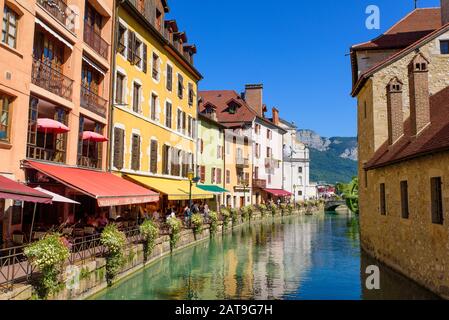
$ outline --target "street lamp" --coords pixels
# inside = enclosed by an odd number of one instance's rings
[[[191,170],[189,170],[187,174],[188,179],[190,184],[189,195],[189,208],[193,207],[192,206],[192,187],[194,183],[196,183],[195,184],[199,182],[201,178],[197,177],[194,177],[194,172]]]
[[[249,180],[245,179],[243,179],[242,182],[244,194],[244,203],[242,204],[246,205],[246,190],[249,186]]]

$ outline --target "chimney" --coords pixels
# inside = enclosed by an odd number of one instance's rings
[[[442,0],[440,1],[441,5],[441,17],[442,25],[447,25],[445,24],[449,23],[449,0]]]
[[[278,109],[274,108],[272,108],[272,121],[275,125],[279,125],[279,113]]]
[[[245,87],[245,93],[244,95],[246,103],[250,106],[250,108],[254,110],[258,116],[263,117],[263,84],[247,84]]]
[[[388,124],[388,139],[389,145],[394,144],[404,133],[403,108],[403,104],[402,91],[403,83],[399,79],[395,77],[389,83],[387,87],[387,102]]]
[[[430,102],[429,95],[428,72],[428,65],[429,61],[419,52],[414,58],[409,66],[410,104],[411,136],[415,136],[423,130],[430,122]]]

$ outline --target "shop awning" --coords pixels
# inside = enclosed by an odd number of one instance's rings
[[[263,189],[264,191],[273,195],[277,197],[285,197],[290,196],[293,194],[289,192],[281,189]]]
[[[65,203],[74,204],[81,204],[78,202],[68,198],[52,192],[42,188],[38,187],[35,187],[37,188],[33,188],[36,190],[46,194],[52,197],[52,201],[55,202]]]
[[[52,197],[46,194],[29,187],[0,175],[0,199],[9,199],[28,202],[52,204]]]
[[[168,200],[189,200],[189,192],[190,182],[186,180],[174,180],[162,178],[157,178],[141,176],[133,175],[127,175],[127,177],[149,188],[168,196]],[[206,199],[210,199],[214,198],[214,194],[208,191],[202,190],[194,185],[192,187],[192,199],[195,200]]]
[[[197,185],[198,188],[204,190],[204,191],[208,191],[214,193],[229,193],[229,191],[218,186],[214,185]]]
[[[98,171],[76,168],[42,163],[31,161],[24,161],[25,166],[36,170],[59,182],[72,189],[92,197],[96,199],[99,207],[117,206],[124,205],[145,203],[152,202],[156,202],[160,199],[158,194],[131,182],[110,173]]]

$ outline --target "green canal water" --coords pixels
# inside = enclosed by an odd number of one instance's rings
[[[322,215],[278,218],[236,228],[232,233],[221,235],[162,259],[123,281],[93,297],[93,299],[111,300],[198,299],[284,299],[289,300],[330,299],[437,299],[434,295],[370,258],[360,250],[359,240],[358,219],[350,214],[320,214]],[[380,269],[380,290],[365,290],[366,267],[370,265],[377,265]]]

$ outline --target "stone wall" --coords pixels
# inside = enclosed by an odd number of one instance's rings
[[[449,153],[445,152],[378,169],[370,173],[369,187],[364,189],[363,205],[360,214],[361,241],[363,249],[379,260],[428,289],[445,298],[449,298],[449,174]],[[444,225],[432,224],[430,186],[431,177],[442,177]],[[410,215],[408,219],[402,218],[401,213],[400,181],[408,181]],[[379,187],[381,183],[385,183],[387,213],[384,217],[380,212],[380,198]]]

